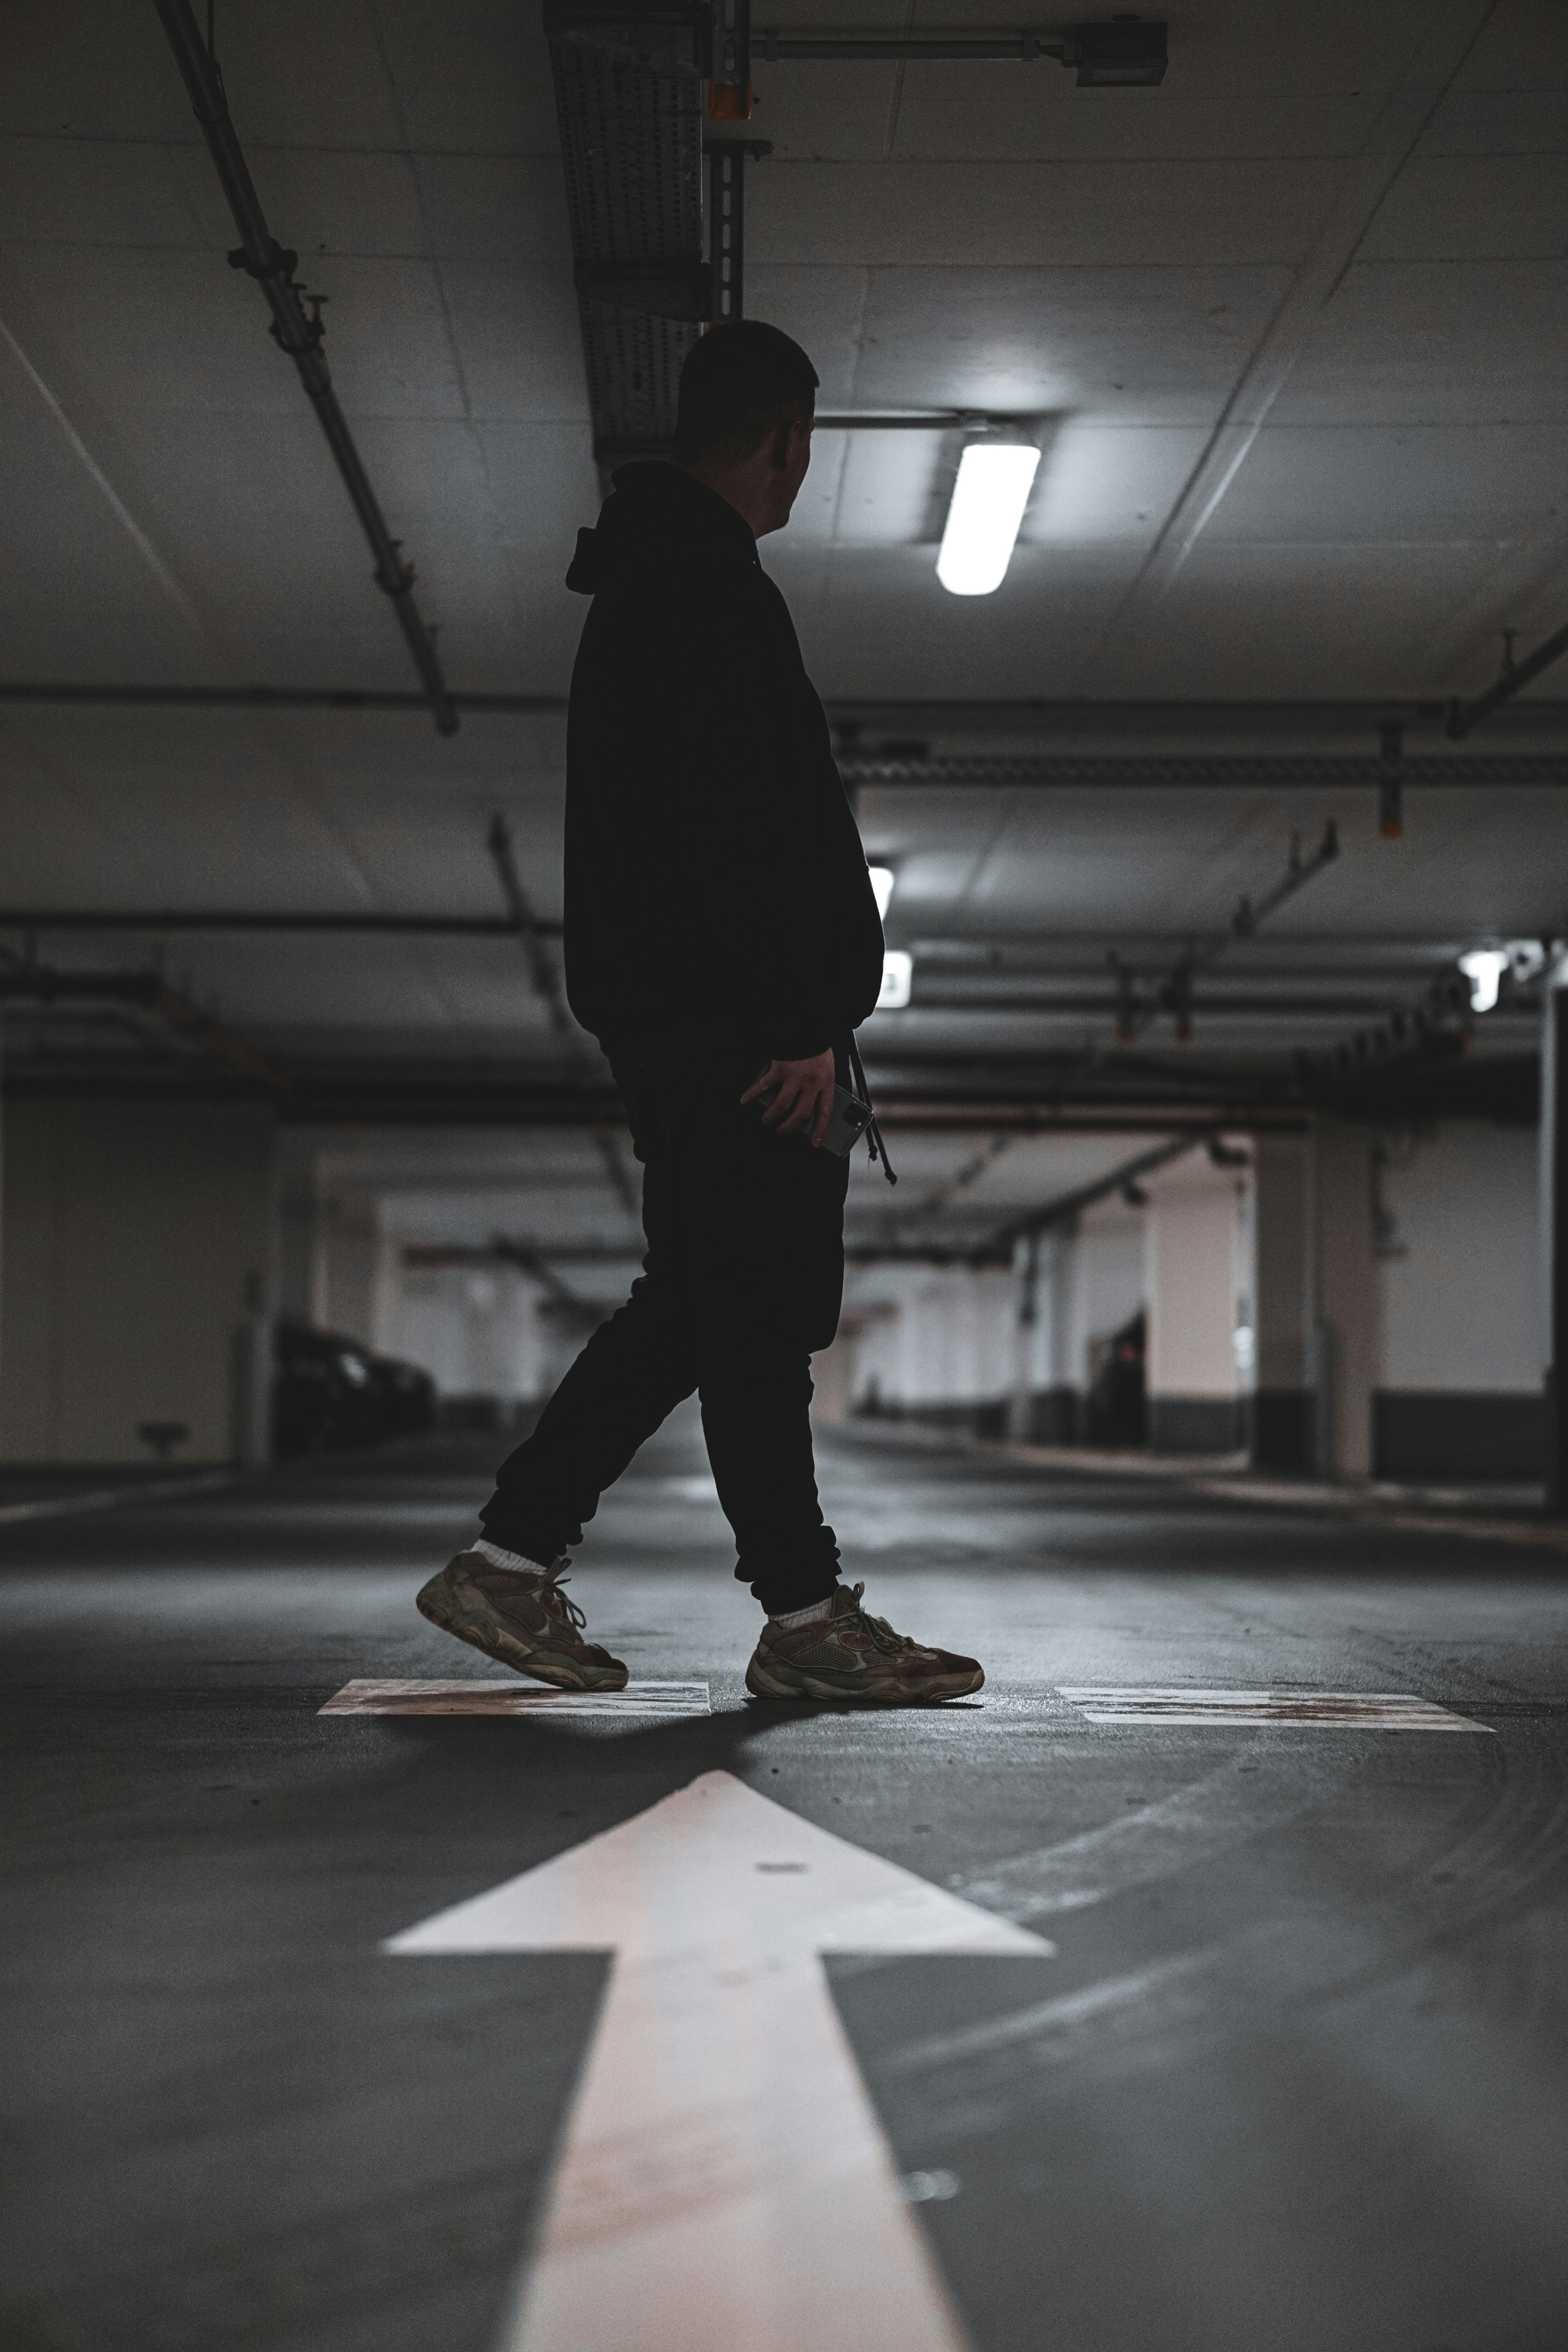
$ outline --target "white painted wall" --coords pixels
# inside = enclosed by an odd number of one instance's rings
[[[1382,1202],[1394,1220],[1383,1262],[1385,1331],[1381,1387],[1397,1389],[1523,1391],[1540,1388],[1546,1348],[1537,1226],[1539,1187],[1538,1143],[1534,1131],[1455,1122],[1413,1140],[1388,1141],[1381,1181]]]
[[[537,1402],[547,1394],[582,1343],[582,1333],[559,1334],[540,1317],[540,1287],[516,1268],[475,1269],[458,1267],[403,1268],[387,1328],[386,1349],[429,1370],[443,1395],[490,1395],[509,1402]]]
[[[1143,1213],[1118,1202],[1103,1204],[1085,1217],[1080,1226],[1073,1281],[1067,1304],[1068,1318],[1065,1347],[1058,1360],[1066,1363],[1066,1381],[1081,1391],[1087,1391],[1097,1369],[1098,1347],[1134,1317],[1143,1301],[1146,1277]]]
[[[4,1140],[4,1255],[0,1268],[0,1458],[13,1462],[108,1464],[153,1459],[136,1430],[143,1422],[181,1422],[191,1433],[173,1456],[178,1463],[226,1461],[245,1453],[242,1356],[274,1294],[276,1119],[263,1107],[20,1102],[8,1105]]]
[[[312,1318],[318,1328],[349,1336],[376,1353],[402,1354],[396,1338],[401,1314],[402,1275],[400,1245],[387,1230],[381,1203],[374,1195],[348,1189],[325,1189],[318,1203]]]
[[[1214,1167],[1197,1155],[1144,1181],[1151,1199],[1145,1215],[1145,1292],[1149,1311],[1147,1383],[1150,1396],[1231,1399],[1251,1385],[1251,1367],[1238,1368],[1234,1337],[1239,1321],[1250,1321],[1253,1287],[1250,1172]]]
[[[864,1400],[873,1385],[882,1403],[907,1409],[942,1403],[964,1404],[999,1400],[1011,1389],[1014,1363],[1014,1283],[1008,1272],[899,1265],[857,1270],[847,1296],[847,1307],[889,1306],[894,1312],[867,1325],[857,1344],[853,1390],[857,1401]]]
[[[1143,1304],[1145,1273],[1142,1215],[1119,1200],[1099,1205],[1072,1226],[1055,1229],[1041,1236],[1037,1245],[1034,1323],[1016,1330],[1018,1291],[1025,1276],[1022,1250],[1010,1280],[1014,1292],[1008,1311],[1015,1323],[1014,1356],[1017,1382],[1027,1395],[1067,1388],[1086,1391],[1097,1368],[1098,1345],[1124,1326]]]

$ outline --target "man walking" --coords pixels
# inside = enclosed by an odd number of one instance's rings
[[[572,681],[568,733],[564,942],[568,1001],[610,1059],[644,1172],[645,1268],[623,1307],[590,1339],[525,1443],[502,1465],[477,1540],[418,1594],[424,1615],[496,1659],[563,1689],[620,1689],[627,1668],[587,1639],[584,1614],[562,1591],[567,1558],[604,1493],[677,1403],[697,1391],[718,1496],[737,1538],[738,1570],[767,1615],[745,1682],[757,1697],[928,1703],[978,1689],[980,1665],[897,1634],[838,1580],[838,1548],[817,1501],[809,1421],[810,1354],[832,1341],[841,1302],[847,1160],[820,1149],[856,1027],[876,1005],[884,950],[864,855],[784,599],[761,568],[756,541],[785,525],[809,465],[816,376],[802,349],[776,329],[750,320],[710,331],[682,370],[675,461],[623,467],[595,530],[582,531],[566,584],[592,599]]]

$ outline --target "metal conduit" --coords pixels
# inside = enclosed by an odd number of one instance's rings
[[[1455,700],[1450,706],[1445,730],[1452,740],[1463,740],[1473,729],[1568,652],[1568,625],[1553,634],[1521,661],[1510,664],[1490,688],[1468,702]]]
[[[220,74],[199,32],[187,0],[154,0],[239,233],[241,246],[228,256],[231,266],[247,271],[259,285],[273,314],[270,332],[281,350],[293,360],[374,553],[375,581],[391,600],[440,734],[455,734],[460,722],[438,660],[435,641],[414,600],[415,572],[390,532],[332,383],[321,348],[323,331],[318,310],[309,318],[294,275],[298,254],[279,247],[268,227],[231,120]]]

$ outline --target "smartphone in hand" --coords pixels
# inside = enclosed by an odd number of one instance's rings
[[[833,1110],[820,1148],[840,1157],[847,1156],[864,1133],[873,1116],[871,1107],[841,1085],[835,1085]],[[774,1087],[754,1099],[754,1107],[760,1111],[769,1108],[777,1097],[778,1089]]]

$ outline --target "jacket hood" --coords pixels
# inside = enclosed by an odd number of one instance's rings
[[[565,583],[572,592],[591,596],[624,579],[693,567],[706,570],[731,563],[747,569],[758,565],[756,541],[747,523],[716,491],[674,466],[661,461],[639,461],[621,467],[612,476],[613,492],[602,508],[597,527],[581,529]]]

